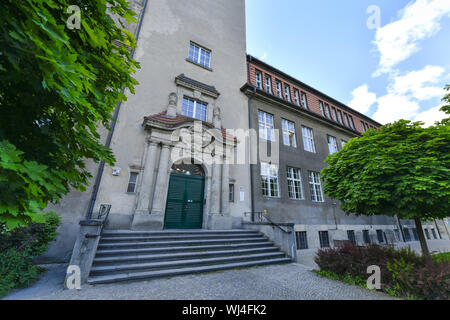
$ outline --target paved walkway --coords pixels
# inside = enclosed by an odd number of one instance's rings
[[[306,267],[298,263],[278,265],[234,270],[143,281],[98,285],[94,286],[84,285],[81,290],[62,290],[66,265],[49,265],[47,270],[36,284],[29,288],[15,291],[3,299],[24,299],[28,300],[35,299],[55,300],[86,299],[149,299],[153,300],[162,299],[166,300],[191,299],[207,300],[211,299],[226,300],[260,300],[264,299],[273,300],[302,300],[337,299],[352,300],[356,299],[367,300],[391,299],[391,297],[381,293],[367,290],[317,276]]]

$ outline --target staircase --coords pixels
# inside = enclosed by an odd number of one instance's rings
[[[262,234],[253,230],[192,230],[142,231],[118,230],[105,230],[102,234],[88,280],[89,284],[94,284],[172,276],[237,268],[271,264],[288,263],[292,260]]]

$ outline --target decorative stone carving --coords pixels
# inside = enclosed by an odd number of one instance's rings
[[[178,97],[176,93],[172,92],[169,96],[169,103],[167,107],[167,114],[165,114],[169,117],[176,117],[177,105]]]
[[[221,110],[219,106],[215,106],[213,112],[213,124],[216,129],[221,129],[222,125],[221,124]]]

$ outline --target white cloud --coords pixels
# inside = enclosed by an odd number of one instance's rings
[[[403,95],[398,95],[390,93],[377,99],[378,105],[377,111],[372,116],[374,119],[382,124],[390,123],[402,119],[413,119],[417,114],[420,107],[418,102],[412,100],[408,97]]]
[[[374,42],[380,54],[379,67],[373,76],[378,76],[383,73],[392,71],[394,66],[410,57],[411,55],[419,50],[419,42],[435,34],[440,28],[440,23],[441,18],[450,14],[450,0],[417,0],[409,4],[399,13],[399,19],[382,27],[377,30]]]
[[[353,98],[349,104],[350,107],[362,113],[366,113],[370,108],[376,101],[377,99],[376,94],[368,91],[368,87],[366,83],[353,90],[352,93]]]
[[[439,111],[442,106],[442,105],[435,107],[425,111],[419,113],[415,116],[414,121],[421,121],[425,123],[424,126],[427,127],[433,125],[436,121],[440,121],[445,118],[449,116],[444,113],[445,112]]]
[[[401,76],[395,75],[393,81],[388,88],[389,93],[405,95],[405,94],[410,95],[419,100],[426,100],[437,97],[442,97],[445,92],[443,88],[439,86],[426,86],[426,84],[437,83],[441,78],[445,70],[441,67],[428,65],[421,70],[413,71]]]

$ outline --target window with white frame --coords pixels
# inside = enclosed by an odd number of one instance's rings
[[[337,122],[337,115],[336,110],[333,106],[332,109],[332,114],[333,120]]]
[[[256,87],[259,89],[263,89],[262,76],[262,75],[261,71],[257,70],[255,72],[255,77]]]
[[[263,196],[272,197],[279,197],[278,173],[278,167],[275,165],[261,162],[261,174],[262,188],[262,192]]]
[[[311,128],[306,127],[302,127],[302,133],[304,148],[305,151],[308,151],[314,153],[316,152],[314,140],[313,131]]]
[[[298,90],[299,89],[294,89],[294,98],[295,102],[299,107],[300,105],[300,94]]]
[[[339,123],[342,124],[343,124],[342,115],[341,111],[339,109],[337,112],[338,117],[337,118]]]
[[[285,93],[285,97],[286,101],[291,102],[291,99],[290,86],[286,84],[284,85]]]
[[[320,111],[323,117],[324,116],[325,116],[324,108],[323,103],[322,101],[319,101],[319,105]]]
[[[307,98],[306,94],[303,92],[302,93],[302,98],[303,106],[305,109],[309,109],[308,105]]]
[[[330,111],[329,106],[328,104],[325,104],[325,114],[327,118],[331,119]]]
[[[135,193],[136,191],[137,182],[138,178],[138,173],[136,172],[130,172],[129,180],[127,189],[127,193]]]
[[[198,101],[185,97],[183,99],[182,110],[182,114],[188,117],[194,118],[199,120],[206,121],[206,115],[207,105]]]
[[[279,97],[283,99],[282,87],[282,83],[280,81],[276,80],[276,88],[278,97]]]
[[[191,61],[201,65],[202,66],[210,69],[211,51],[197,45],[192,42],[190,44],[188,59]]]
[[[347,127],[349,127],[349,122],[348,117],[346,113],[344,113],[344,122]]]
[[[272,93],[272,82],[271,77],[270,75],[266,75],[265,78],[265,88],[266,92],[270,93],[271,95]]]
[[[319,172],[309,171],[308,170],[309,182],[311,196],[311,200],[314,202],[323,202],[323,195],[321,181]]]
[[[343,149],[344,147],[347,142],[348,141],[342,140],[341,141],[341,145]]]
[[[288,167],[287,170],[288,192],[289,198],[292,199],[299,200],[304,199],[302,185],[301,174],[301,170],[296,168]]]
[[[267,140],[274,141],[274,124],[273,115],[270,114],[262,111],[258,111],[259,132],[259,137]]]
[[[291,146],[295,148],[297,147],[296,142],[295,126],[293,122],[283,119],[282,120],[283,140],[284,145],[289,146]]]
[[[328,135],[327,136],[328,145],[329,149],[329,153],[332,154],[338,152],[339,150],[338,151],[337,141],[335,137]]]
[[[351,115],[349,115],[349,122],[352,129],[356,130],[353,119]]]

